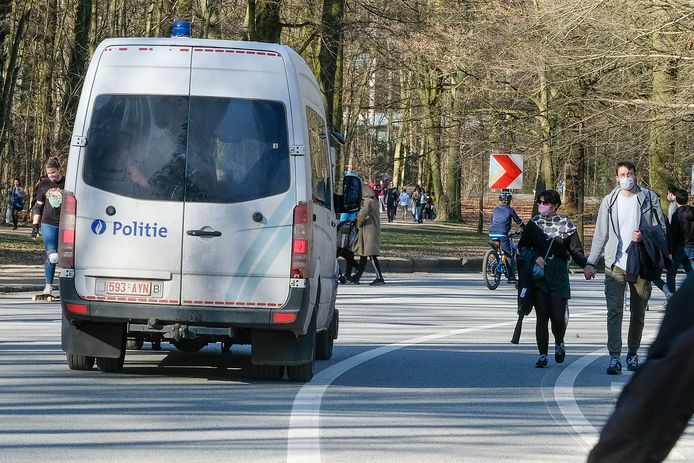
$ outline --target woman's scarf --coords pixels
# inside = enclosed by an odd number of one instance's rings
[[[576,226],[568,217],[557,214],[547,217],[537,215],[532,219],[548,238],[552,239],[559,236],[563,240],[576,232],[577,228]]]

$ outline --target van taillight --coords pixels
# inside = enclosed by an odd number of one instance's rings
[[[291,267],[290,278],[308,278],[310,274],[309,269],[311,256],[312,220],[311,210],[308,204],[300,203],[294,208],[293,215],[293,233],[292,244]]]
[[[59,257],[58,266],[65,268],[70,268],[74,267],[74,251],[75,239],[76,217],[76,200],[72,193],[63,191],[63,202],[61,208],[59,230],[58,251]]]

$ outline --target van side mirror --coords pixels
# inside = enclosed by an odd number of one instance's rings
[[[342,195],[335,195],[335,201],[336,212],[341,213],[351,213],[358,212],[361,206],[362,195],[361,190],[361,181],[359,177],[352,175],[346,175],[343,179],[343,188]]]

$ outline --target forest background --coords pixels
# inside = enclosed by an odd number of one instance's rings
[[[54,154],[66,161],[74,118],[85,69],[98,43],[106,37],[169,36],[173,20],[191,20],[194,37],[279,42],[291,46],[303,56],[315,72],[326,98],[326,109],[331,126],[345,135],[346,144],[338,149],[337,176],[350,168],[369,180],[392,178],[396,186],[419,184],[436,195],[439,220],[460,221],[462,204],[487,192],[490,153],[517,153],[525,155],[523,194],[563,185],[565,208],[582,226],[585,198],[605,195],[615,184],[614,162],[629,158],[637,163],[639,180],[664,197],[669,183],[689,189],[694,155],[694,3],[687,0],[131,0],[0,0],[0,179],[5,186],[18,176],[32,193],[46,159]]]

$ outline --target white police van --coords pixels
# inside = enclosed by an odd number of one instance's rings
[[[338,330],[336,263],[336,211],[358,209],[361,194],[358,178],[346,177],[342,195],[333,195],[333,165],[321,94],[312,72],[300,56],[285,45],[173,37],[109,39],[99,45],[89,66],[80,100],[69,155],[60,228],[60,291],[63,311],[62,346],[71,369],[91,369],[95,362],[102,371],[118,372],[123,366],[127,340],[170,342],[183,351],[196,351],[212,342],[221,342],[224,349],[235,343],[252,345],[251,360],[261,378],[280,379],[286,369],[289,379],[307,381],[313,376],[314,359],[329,359]]]

